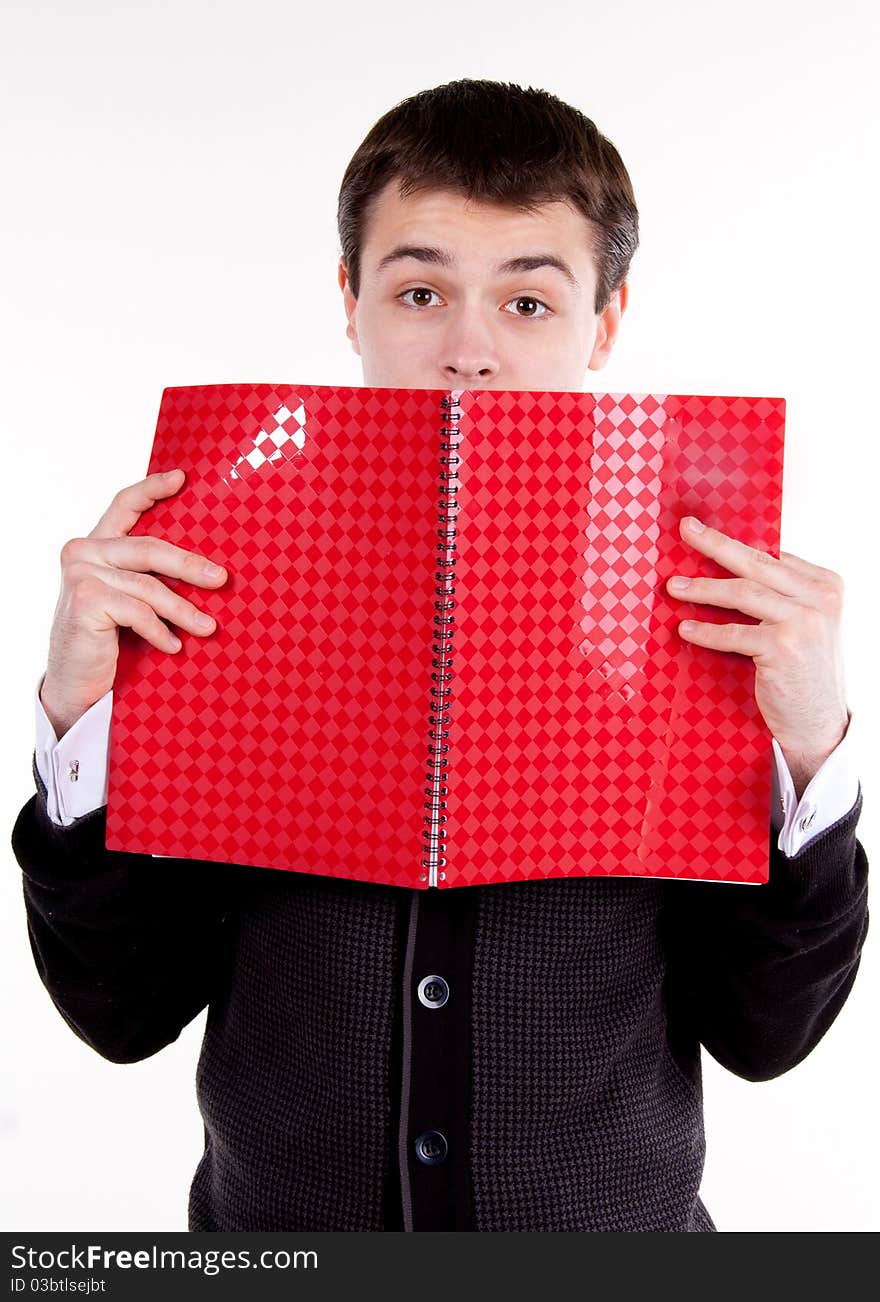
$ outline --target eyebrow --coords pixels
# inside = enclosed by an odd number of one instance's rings
[[[570,265],[557,255],[549,252],[539,252],[532,254],[510,258],[496,265],[496,274],[505,275],[526,272],[545,267],[555,268],[566,278],[575,291],[579,291],[580,287]],[[456,261],[452,254],[446,250],[431,246],[407,245],[398,245],[381,259],[376,269],[377,277],[387,266],[402,260],[411,259],[425,263],[451,268],[455,267]]]

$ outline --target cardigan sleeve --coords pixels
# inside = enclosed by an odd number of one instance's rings
[[[770,831],[769,882],[761,885],[689,880],[665,881],[661,928],[666,950],[669,1017],[681,1020],[721,1065],[748,1081],[765,1081],[779,1076],[805,1059],[840,1013],[854,982],[868,928],[867,857],[855,833],[862,805],[861,787],[850,811],[789,858],[778,848],[776,835]]]
[[[37,971],[57,1010],[79,1038],[110,1062],[127,1063],[147,1058],[175,1039],[208,1001],[228,959],[228,920],[234,906],[232,865],[109,851],[105,847],[106,805],[61,828],[48,817],[46,789],[33,762],[37,793],[19,812],[12,833],[12,849],[21,868],[28,935]]]

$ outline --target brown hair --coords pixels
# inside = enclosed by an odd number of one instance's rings
[[[422,91],[396,104],[373,125],[346,167],[338,199],[337,220],[341,251],[354,298],[360,291],[360,255],[371,203],[393,177],[398,179],[401,197],[431,189],[460,191],[471,201],[494,202],[529,213],[545,202],[568,200],[590,222],[597,279],[594,310],[598,316],[625,279],[638,244],[638,213],[629,176],[616,149],[584,114],[544,90],[487,80],[462,79]]]

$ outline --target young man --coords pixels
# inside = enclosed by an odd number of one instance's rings
[[[104,849],[107,736],[119,625],[173,654],[169,622],[187,637],[203,634],[194,606],[167,589],[162,574],[216,587],[227,577],[202,574],[204,561],[155,537],[127,537],[139,514],[186,485],[180,472],[121,489],[93,532],[62,549],[62,588],[37,701],[36,794],[20,812],[13,832],[37,969],[59,1011],[80,1037],[111,1062],[133,1062],[161,1050],[207,1004],[208,1018],[196,1082],[207,1142],[189,1193],[190,1230],[714,1231],[699,1194],[704,1157],[700,1043],[733,1072],[753,1082],[781,1075],[808,1055],[840,1011],[854,980],[867,925],[865,852],[855,836],[862,796],[848,767],[847,714],[839,647],[840,579],[788,553],[774,559],[712,530],[683,532],[695,555],[717,558],[733,577],[693,580],[687,598],[740,610],[761,622],[718,628],[700,620],[682,637],[755,658],[757,703],[775,739],[769,885],[738,891],[723,883],[591,878],[536,880],[425,892],[297,873],[113,853]],[[626,275],[639,238],[631,184],[617,152],[579,112],[540,90],[461,80],[401,102],[374,125],[347,168],[339,197],[340,271],[348,334],[368,384],[434,388],[581,389],[586,369],[600,370],[612,350],[627,303]]]

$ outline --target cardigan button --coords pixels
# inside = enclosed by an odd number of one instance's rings
[[[417,992],[420,1002],[425,1006],[431,1008],[439,1008],[445,1005],[449,997],[449,986],[442,976],[430,975],[425,977],[420,981]]]
[[[447,1156],[448,1146],[445,1136],[438,1130],[429,1130],[418,1136],[415,1141],[415,1148],[418,1159],[425,1164],[432,1165],[443,1162]]]

